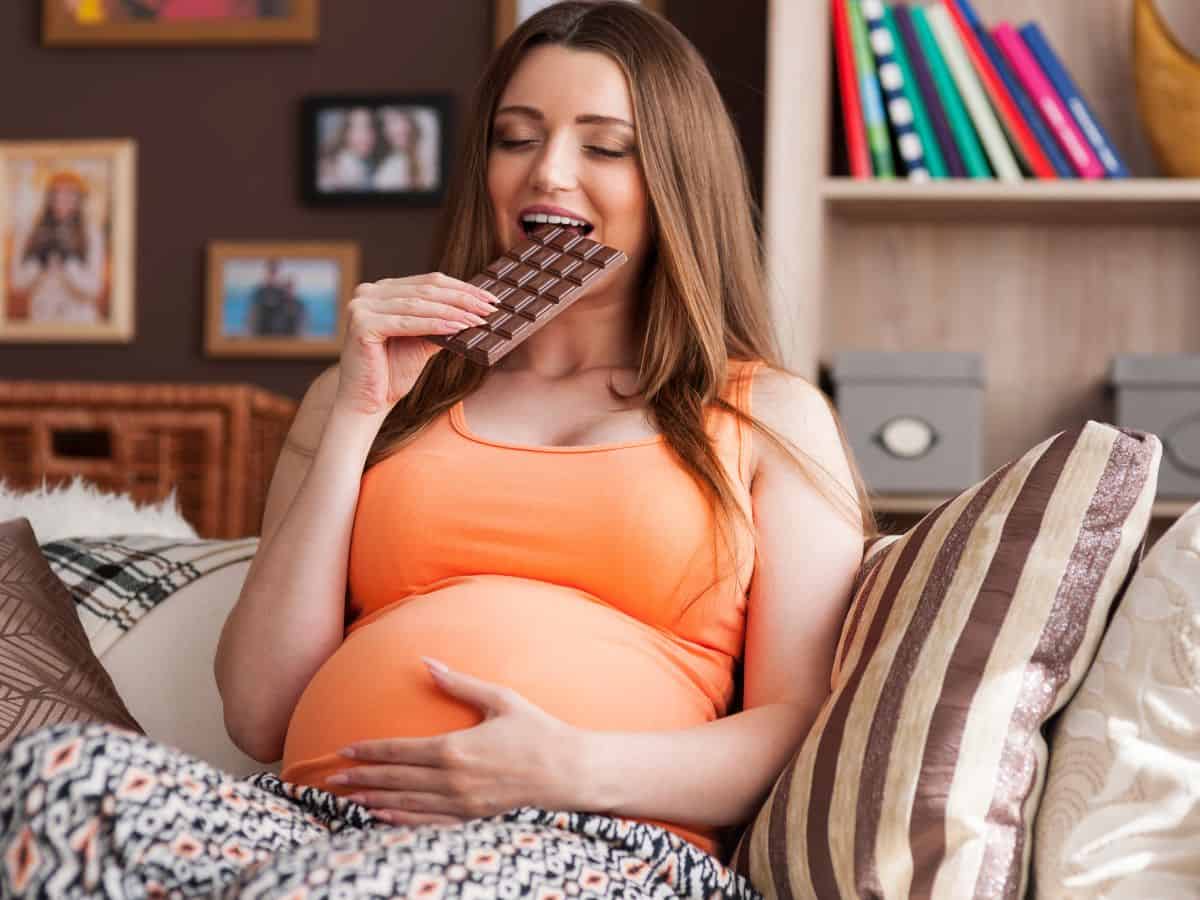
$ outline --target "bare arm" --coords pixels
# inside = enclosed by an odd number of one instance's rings
[[[267,498],[259,546],[237,602],[222,629],[214,665],[226,728],[235,744],[252,757],[264,763],[280,759],[290,715],[313,674],[343,641],[349,544],[364,461],[384,416],[348,412],[334,405],[339,374],[335,366],[318,377],[305,395],[275,470]]]

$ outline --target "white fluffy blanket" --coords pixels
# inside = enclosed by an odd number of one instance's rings
[[[107,493],[94,484],[77,475],[69,485],[48,488],[45,482],[38,488],[27,492],[19,492],[0,478],[0,522],[22,517],[29,519],[39,544],[67,538],[144,534],[193,540],[199,536],[179,511],[175,488],[161,503],[137,505],[128,495]]]

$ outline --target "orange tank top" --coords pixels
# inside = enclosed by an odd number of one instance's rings
[[[430,655],[463,672],[510,687],[555,716],[579,728],[649,732],[693,727],[724,715],[733,697],[733,667],[744,649],[746,596],[756,558],[751,535],[735,518],[733,525],[738,562],[731,562],[703,493],[662,436],[605,445],[540,447],[487,439],[470,431],[460,401],[405,447],[364,473],[353,527],[348,565],[351,617],[344,641],[319,669],[297,702],[286,737],[281,777],[345,795],[351,789],[325,783],[327,776],[354,763],[335,753],[354,740],[434,735],[478,724],[481,713],[438,689],[418,657]],[[710,406],[705,423],[743,509],[750,515],[749,428],[728,413]],[[731,377],[721,396],[748,412],[755,361],[730,361]],[[643,819],[664,826],[710,853],[717,853],[717,828]]]

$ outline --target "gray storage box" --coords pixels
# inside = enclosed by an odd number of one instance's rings
[[[945,494],[975,485],[982,478],[983,357],[976,353],[845,351],[834,354],[832,372],[838,411],[865,481],[874,493]]]
[[[1200,497],[1200,354],[1122,354],[1112,358],[1111,381],[1116,393],[1115,422],[1118,426],[1156,434],[1163,443],[1163,454],[1159,472],[1158,496],[1189,499]]]

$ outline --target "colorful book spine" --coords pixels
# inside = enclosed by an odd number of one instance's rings
[[[878,79],[859,0],[846,0],[855,60],[859,76],[860,93],[875,177],[889,179],[894,177],[895,173],[892,162],[891,143]]]
[[[905,43],[899,30],[893,10],[889,5],[883,5],[883,22],[891,37],[895,61],[902,71],[904,82],[904,91],[912,111],[914,126],[921,139],[929,174],[934,179],[943,179],[947,177],[948,171],[923,99],[913,67],[910,63]]]
[[[875,60],[880,84],[885,98],[887,114],[891,123],[898,154],[909,180],[924,181],[930,178],[923,142],[916,128],[913,108],[906,91],[905,74],[896,59],[896,46],[884,20],[884,7],[881,0],[861,0],[861,8],[868,31],[868,38]]]
[[[890,10],[903,44],[912,70],[916,78],[917,88],[929,116],[929,121],[935,135],[937,145],[945,162],[948,176],[954,178],[967,178],[967,170],[954,138],[947,114],[936,87],[932,72],[928,64],[907,3],[900,2],[894,5]]]
[[[949,14],[944,5],[937,3],[926,10],[927,19],[982,142],[996,175],[1003,181],[1022,181],[1023,176],[962,43]]]
[[[1019,33],[1053,87],[1062,99],[1109,176],[1113,178],[1129,178],[1131,173],[1117,153],[1109,137],[1082,96],[1075,83],[1039,27],[1034,23],[1028,23],[1019,29]]]
[[[1060,178],[1075,178],[1077,174],[1059,147],[1033,102],[971,4],[968,0],[956,0],[956,5],[965,17],[1000,78],[1017,105],[1024,121],[1030,128],[1046,156]]]
[[[843,122],[851,175],[859,179],[869,179],[872,175],[872,167],[867,142],[866,131],[858,85],[858,79],[845,0],[831,0],[835,53],[837,65]]]
[[[938,94],[944,105],[951,128],[969,177],[974,178],[990,178],[992,174],[976,133],[945,61],[926,15],[925,8],[914,6],[911,10],[913,24],[934,78]]]
[[[1014,101],[992,64],[963,10],[963,4],[957,0],[945,0],[945,7],[974,69],[1013,147],[1024,161],[1029,172],[1039,179],[1057,179],[1057,173],[1023,118]]]
[[[1080,176],[1085,179],[1099,179],[1104,177],[1105,171],[1068,111],[1019,35],[1009,23],[1003,21],[993,29],[993,36],[1035,102],[1060,145]]]

